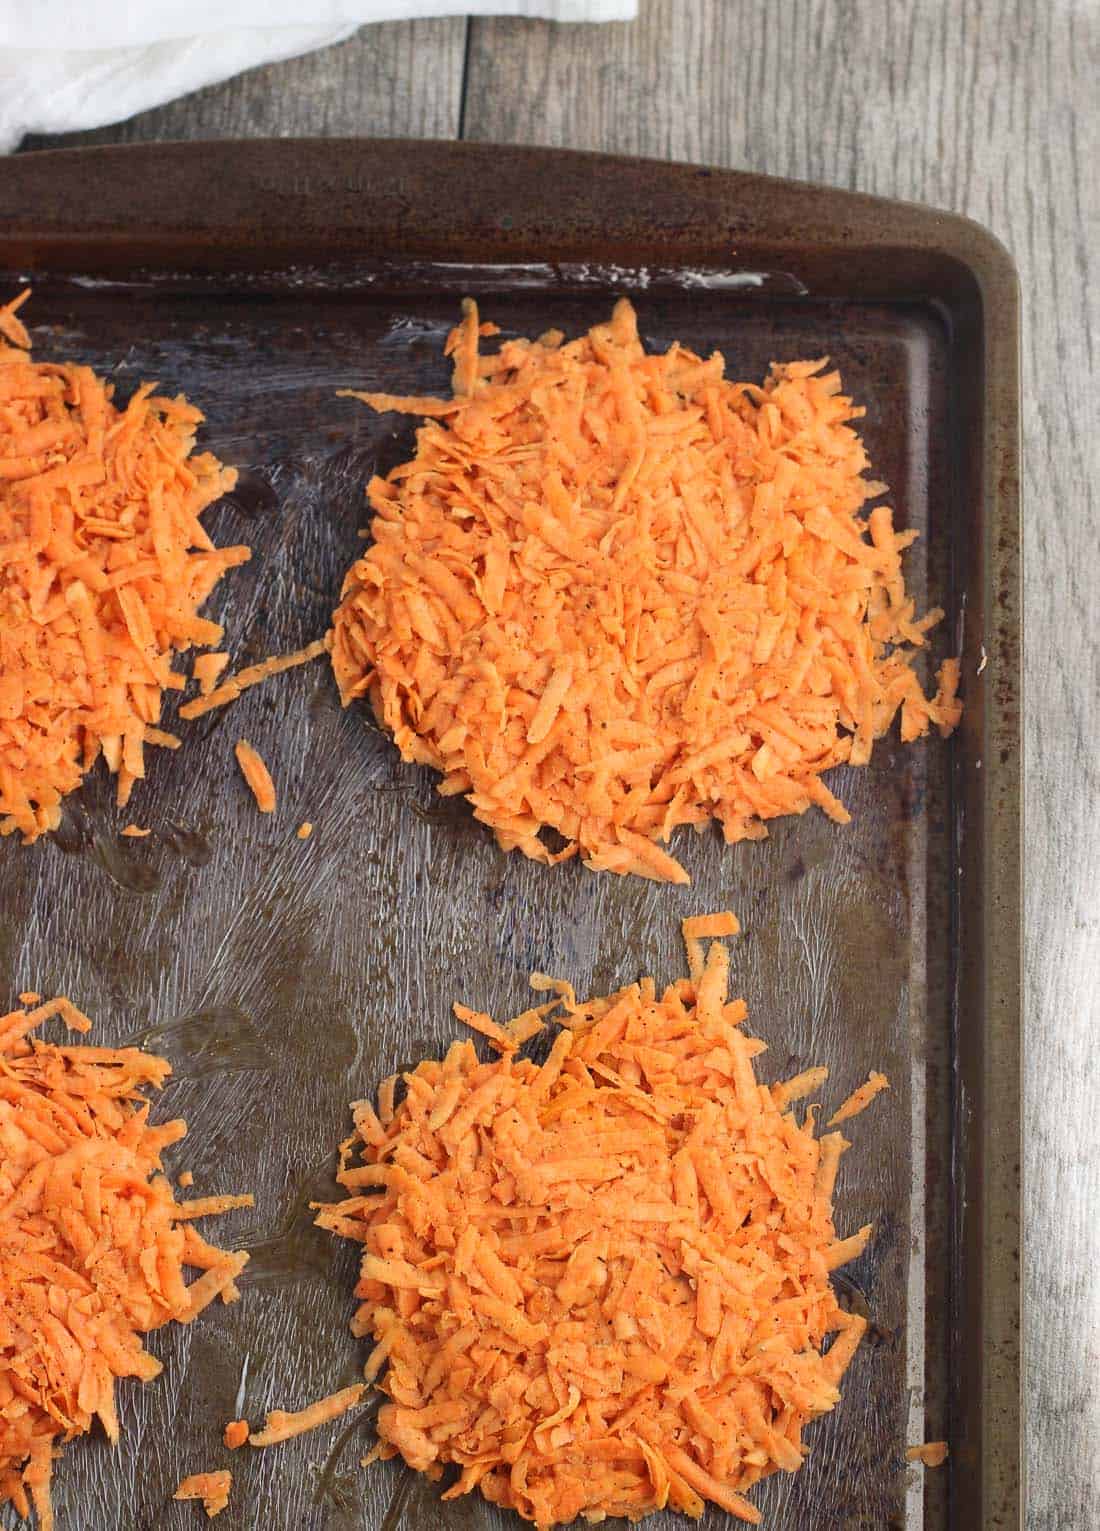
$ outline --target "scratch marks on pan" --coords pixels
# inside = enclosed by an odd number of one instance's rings
[[[250,1359],[250,1352],[246,1351],[242,1363],[239,1383],[234,1403],[234,1416],[239,1419],[243,1414]]]

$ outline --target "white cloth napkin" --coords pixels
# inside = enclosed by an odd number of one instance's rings
[[[365,22],[477,14],[541,17],[566,22],[628,20],[635,18],[638,0],[34,0],[30,6],[0,0],[0,152],[12,151],[26,132],[62,132],[86,129],[122,119],[255,66],[294,56],[343,41]]]

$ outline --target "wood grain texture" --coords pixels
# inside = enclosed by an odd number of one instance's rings
[[[58,135],[27,135],[23,149],[178,139],[343,135],[397,137],[454,137],[458,132],[466,25],[460,18],[366,26],[344,44],[246,73],[127,120],[89,132]]]
[[[962,0],[893,0],[890,5],[768,0],[649,0],[639,24],[592,31],[495,21],[473,22],[464,129],[472,137],[695,159],[927,202],[969,215],[992,228],[1014,253],[1025,301],[1025,452],[1026,1052],[1032,1061],[1026,1111],[1026,1282],[1029,1523],[1037,1531],[1090,1531],[1100,1523],[1100,1319],[1094,1294],[1100,1257],[1100,1144],[1094,1126],[1095,1040],[1100,1024],[1100,923],[1095,904],[1100,858],[1095,741],[1100,730],[1100,654],[1091,615],[1100,551],[1100,435],[1094,427],[1100,341],[1100,207],[1095,168],[1100,161],[1100,122],[1094,90],[1100,59],[1100,7],[1090,0]]]

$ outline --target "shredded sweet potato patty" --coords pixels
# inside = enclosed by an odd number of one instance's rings
[[[727,997],[728,955],[718,941],[703,953],[703,936],[737,929],[730,916],[684,923],[696,977],[658,991],[649,978],[604,998],[576,1004],[570,986],[534,976],[535,987],[557,989],[561,999],[504,1026],[456,1005],[456,1013],[489,1038],[500,1058],[480,1063],[469,1040],[404,1075],[405,1098],[394,1108],[394,1080],[382,1085],[377,1110],[365,1101],[353,1106],[355,1132],[341,1147],[339,1174],[347,1199],[319,1210],[318,1224],[364,1244],[353,1331],[375,1340],[364,1374],[390,1396],[378,1414],[379,1450],[436,1479],[449,1464],[461,1470],[444,1499],[474,1490],[545,1528],[584,1515],[639,1517],[667,1506],[698,1517],[708,1499],[751,1524],[761,1516],[744,1494],[766,1474],[802,1466],[804,1425],[838,1403],[840,1380],[863,1335],[866,1320],[839,1307],[828,1273],[863,1251],[871,1228],[838,1240],[831,1215],[834,1181],[845,1140],[838,1132],[816,1138],[813,1107],[798,1121],[791,1104],[821,1087],[827,1071],[818,1068],[770,1088],[756,1081],[753,1060],[764,1044],[744,1035],[745,1004]],[[516,1053],[559,1002],[561,1028],[542,1067]]]
[[[29,1037],[42,1022],[57,1014],[73,1029],[88,1030],[88,1019],[64,999],[0,1017],[0,1504],[10,1503],[26,1518],[34,1505],[42,1531],[53,1527],[49,1483],[58,1444],[90,1430],[97,1416],[111,1441],[119,1438],[113,1386],[117,1377],[155,1378],[163,1366],[142,1347],[140,1336],[173,1320],[188,1324],[217,1296],[228,1302],[238,1295],[234,1282],[249,1256],[220,1250],[201,1237],[190,1220],[251,1201],[251,1197],[216,1197],[192,1204],[178,1203],[161,1167],[161,1152],[187,1132],[181,1119],[150,1126],[145,1088],[161,1086],[171,1071],[167,1061],[139,1050],[49,1045]],[[203,1272],[188,1286],[183,1279],[187,1266]]]
[[[62,797],[74,790],[101,754],[118,778],[118,803],[127,803],[134,781],[144,776],[144,745],[177,746],[179,739],[158,729],[164,691],[182,689],[186,678],[172,668],[172,651],[219,644],[223,628],[196,613],[226,570],[250,558],[248,546],[216,548],[199,521],[204,509],[234,485],[237,475],[209,454],[192,453],[202,414],[183,398],[154,397],[152,384],[142,384],[121,411],[112,401],[113,388],[84,365],[34,363],[26,353],[30,338],[15,312],[21,300],[0,309],[0,833],[20,832],[28,843],[59,824]]]
[[[902,739],[914,740],[935,723],[948,734],[959,718],[957,662],[945,661],[935,699],[926,698],[911,663],[940,612],[917,619],[902,576],[902,553],[917,533],[895,533],[889,507],[860,513],[886,487],[863,477],[869,461],[851,422],[862,415],[822,360],[776,365],[762,387],[726,380],[720,353],[703,360],[676,344],[663,356],[645,353],[630,302],[621,299],[610,322],[565,345],[559,332],[504,342],[496,355],[479,355],[477,307],[467,299],[464,320],[448,341],[456,359],[453,401],[354,393],[374,408],[436,416],[419,428],[416,458],[369,485],[374,543],[349,571],[334,620],[332,664],[345,704],[366,693],[406,759],[440,769],[443,794],[464,793],[504,846],[549,864],[581,851],[589,867],[686,883],[683,866],[659,846],[677,825],[718,819],[729,842],[762,836],[766,820],[817,805],[840,823],[849,817],[820,776],[838,763],[864,764],[900,709]],[[538,836],[548,826],[566,838],[554,852]]]

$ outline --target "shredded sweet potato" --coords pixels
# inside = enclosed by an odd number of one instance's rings
[[[196,656],[192,666],[192,676],[199,684],[202,697],[209,696],[215,688],[219,678],[228,663],[229,655],[224,652],[208,652]]]
[[[190,1475],[181,1481],[173,1496],[176,1501],[202,1500],[208,1518],[213,1518],[227,1507],[232,1483],[232,1473],[224,1469]]]
[[[202,414],[183,398],[154,397],[152,384],[142,384],[122,410],[114,404],[112,386],[83,365],[34,363],[26,353],[30,338],[14,313],[25,295],[0,310],[0,674],[0,832],[34,840],[60,822],[61,803],[101,755],[118,779],[118,803],[125,806],[135,781],[143,777],[145,745],[175,746],[180,741],[158,729],[165,690],[182,690],[186,678],[172,667],[173,652],[220,642],[223,629],[197,613],[225,571],[250,557],[248,546],[216,548],[199,520],[206,507],[232,487],[237,475],[209,454],[192,452]]]
[[[766,1086],[756,1080],[753,1061],[764,1045],[744,1034],[745,1004],[727,997],[728,951],[714,941],[699,975],[659,991],[649,978],[605,998],[577,1003],[568,984],[557,984],[560,1028],[541,1067],[507,1047],[491,1063],[480,1062],[469,1040],[404,1075],[405,1097],[395,1106],[392,1083],[353,1107],[354,1131],[341,1147],[338,1176],[346,1198],[318,1208],[317,1223],[363,1246],[353,1333],[374,1339],[364,1375],[390,1397],[378,1414],[378,1451],[436,1479],[449,1464],[460,1469],[446,1500],[474,1490],[543,1527],[585,1518],[637,1517],[668,1507],[699,1517],[708,1499],[750,1524],[761,1518],[746,1494],[764,1475],[802,1466],[806,1423],[831,1409],[867,1322],[839,1305],[828,1273],[863,1249],[871,1229],[838,1240],[831,1213],[834,1183],[845,1140],[838,1132],[817,1139],[812,1107],[799,1122],[790,1106],[805,1084]],[[457,1013],[498,1044],[513,1029],[458,1006]],[[690,930],[731,929],[732,915],[686,922]]]
[[[364,1384],[355,1384],[315,1402],[300,1411],[288,1412],[276,1409],[268,1412],[263,1431],[250,1434],[248,1440],[251,1446],[261,1448],[282,1443],[308,1432],[341,1415],[359,1403],[365,1391]]]
[[[941,1441],[923,1443],[907,1448],[905,1455],[908,1462],[919,1462],[926,1467],[934,1469],[944,1465],[949,1454],[947,1442]]]
[[[478,355],[478,311],[471,301],[447,346],[456,359],[452,402],[354,393],[373,408],[434,416],[418,430],[416,457],[368,485],[374,543],[346,576],[332,632],[332,663],[344,705],[366,694],[404,757],[442,771],[441,794],[464,794],[504,847],[552,864],[580,852],[589,867],[683,883],[688,874],[662,846],[677,825],[719,821],[728,841],[762,837],[768,819],[818,806],[840,823],[849,815],[820,777],[838,763],[864,764],[900,709],[902,739],[915,740],[934,723],[947,735],[959,720],[957,660],[944,661],[935,698],[927,699],[911,663],[941,611],[918,619],[905,588],[901,554],[917,534],[895,531],[889,507],[862,508],[886,488],[864,477],[869,461],[851,422],[862,415],[822,360],[775,365],[763,386],[726,381],[720,353],[703,360],[677,345],[661,356],[645,353],[631,304],[623,298],[609,321],[567,345],[558,333],[504,342],[496,355]],[[566,841],[553,851],[539,837],[549,827]]]
[[[276,805],[276,791],[270,774],[262,758],[251,743],[244,739],[240,739],[235,746],[235,755],[242,774],[254,797],[261,813],[272,813]]]
[[[245,690],[287,670],[309,662],[327,651],[327,639],[319,639],[287,655],[271,657],[255,665],[246,668],[215,689],[204,691],[202,696],[183,705],[178,711],[182,719],[190,721],[234,700]]]
[[[30,297],[29,287],[6,305],[0,305],[0,336],[13,347],[29,350],[31,346],[31,338],[21,320],[17,317],[18,311]]]
[[[882,1091],[890,1088],[888,1078],[880,1072],[872,1071],[865,1082],[854,1091],[829,1118],[827,1124],[830,1128],[837,1126],[866,1109],[875,1097]]]
[[[181,1220],[193,1220],[209,1216],[220,1215],[231,1210],[254,1207],[254,1198],[251,1193],[237,1195],[233,1194],[218,1195],[181,1202],[177,1204],[176,1216]]]
[[[693,982],[698,982],[702,975],[705,964],[705,940],[738,934],[741,926],[732,911],[725,911],[716,915],[688,917],[680,923],[686,951],[689,973]]]
[[[247,1421],[240,1419],[227,1422],[223,1432],[223,1440],[226,1447],[231,1450],[239,1449],[248,1440],[249,1432]]]
[[[242,1202],[242,1198],[213,1197],[208,1204],[178,1204],[161,1165],[163,1150],[187,1133],[182,1119],[150,1126],[147,1087],[160,1088],[171,1071],[168,1061],[135,1048],[59,1046],[32,1039],[32,1033],[55,1014],[74,1030],[87,1031],[91,1023],[69,1000],[59,999],[0,1017],[0,1504],[10,1502],[21,1516],[36,1510],[41,1531],[53,1527],[50,1487],[53,1460],[61,1443],[90,1430],[97,1416],[110,1440],[119,1438],[114,1389],[118,1377],[155,1378],[163,1367],[142,1345],[140,1336],[173,1320],[188,1324],[217,1296],[228,1302],[238,1296],[235,1281],[249,1256],[220,1250],[199,1235],[189,1219]],[[203,1272],[188,1286],[183,1279],[187,1267]]]

